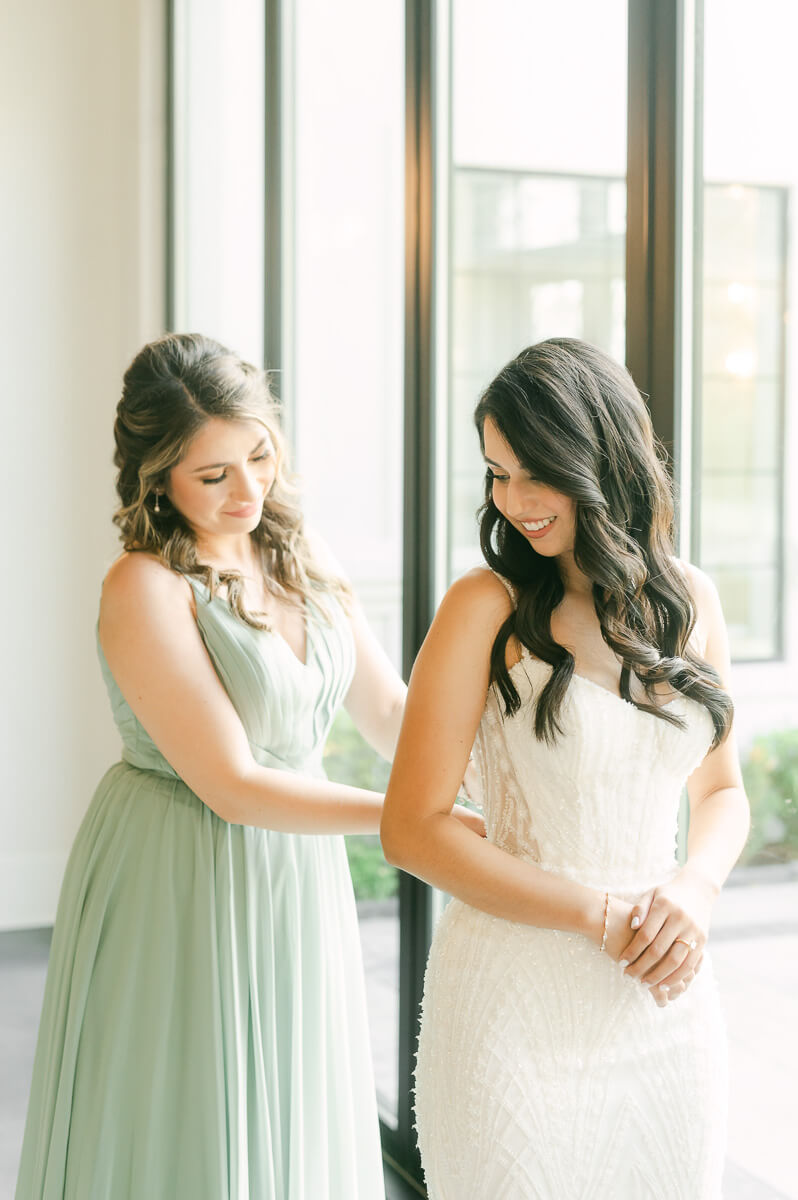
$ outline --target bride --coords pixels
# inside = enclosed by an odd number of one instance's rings
[[[387,859],[453,896],[437,927],[427,968],[416,1079],[416,1126],[431,1200],[718,1200],[725,1141],[726,1047],[715,985],[704,954],[714,902],[744,843],[749,819],[733,737],[727,638],[717,593],[705,574],[673,556],[671,491],[644,404],[627,372],[595,348],[574,339],[553,339],[528,348],[500,372],[478,403],[476,421],[488,473],[480,536],[486,562],[450,587],[416,661],[382,821]],[[482,840],[453,819],[450,811],[472,747],[484,794],[488,840]],[[686,781],[690,805],[688,854],[680,867],[675,854],[679,800]]]

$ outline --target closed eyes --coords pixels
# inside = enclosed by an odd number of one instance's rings
[[[205,478],[200,481],[204,484],[209,485],[217,484],[223,481],[227,476],[227,470],[225,469],[220,475],[209,478]],[[261,462],[270,458],[272,452],[268,450],[258,456],[249,460],[252,462]]]
[[[494,482],[505,483],[509,481],[510,475],[499,473],[488,467],[487,474],[488,479]],[[530,483],[537,484],[541,482],[537,478],[524,472],[525,481]]]

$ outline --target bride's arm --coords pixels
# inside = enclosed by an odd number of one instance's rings
[[[452,809],[484,707],[489,683],[490,652],[496,633],[510,611],[510,602],[502,583],[485,570],[476,569],[453,585],[444,599],[412,670],[404,718],[382,816],[381,836],[388,861],[481,910],[512,921],[561,930],[577,931],[600,943],[603,926],[604,894],[545,872],[477,836],[452,817]],[[607,949],[618,952],[628,939],[628,907],[615,900],[612,906],[612,926]]]
[[[733,725],[726,739],[707,756],[688,781],[688,796],[690,804],[690,822],[688,836],[688,853],[684,872],[702,879],[715,895],[719,892],[744,847],[750,827],[750,809],[744,788],[735,733]],[[693,592],[707,632],[703,657],[717,670],[724,688],[730,690],[731,663],[728,636],[717,589],[704,573],[693,567],[690,572]]]

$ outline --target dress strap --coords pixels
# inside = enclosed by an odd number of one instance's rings
[[[517,605],[518,592],[516,586],[507,579],[496,572],[494,572],[495,577],[501,582],[507,591],[514,607]]]
[[[208,603],[210,599],[210,592],[207,584],[195,576],[181,572],[183,578],[187,580],[194,595],[200,599],[205,603]]]

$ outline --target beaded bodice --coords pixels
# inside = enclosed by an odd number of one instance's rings
[[[507,718],[495,689],[491,687],[473,753],[482,781],[485,816],[489,839],[516,856],[529,859],[554,872],[615,893],[636,895],[673,873],[680,797],[688,776],[702,760],[712,742],[713,726],[706,708],[681,695],[668,705],[668,711],[682,718],[683,728],[643,711],[581,675],[572,677],[561,712],[562,736],[550,745],[534,735],[534,707],[551,671],[549,665],[526,654],[512,669],[512,677],[521,697],[521,710]]]

